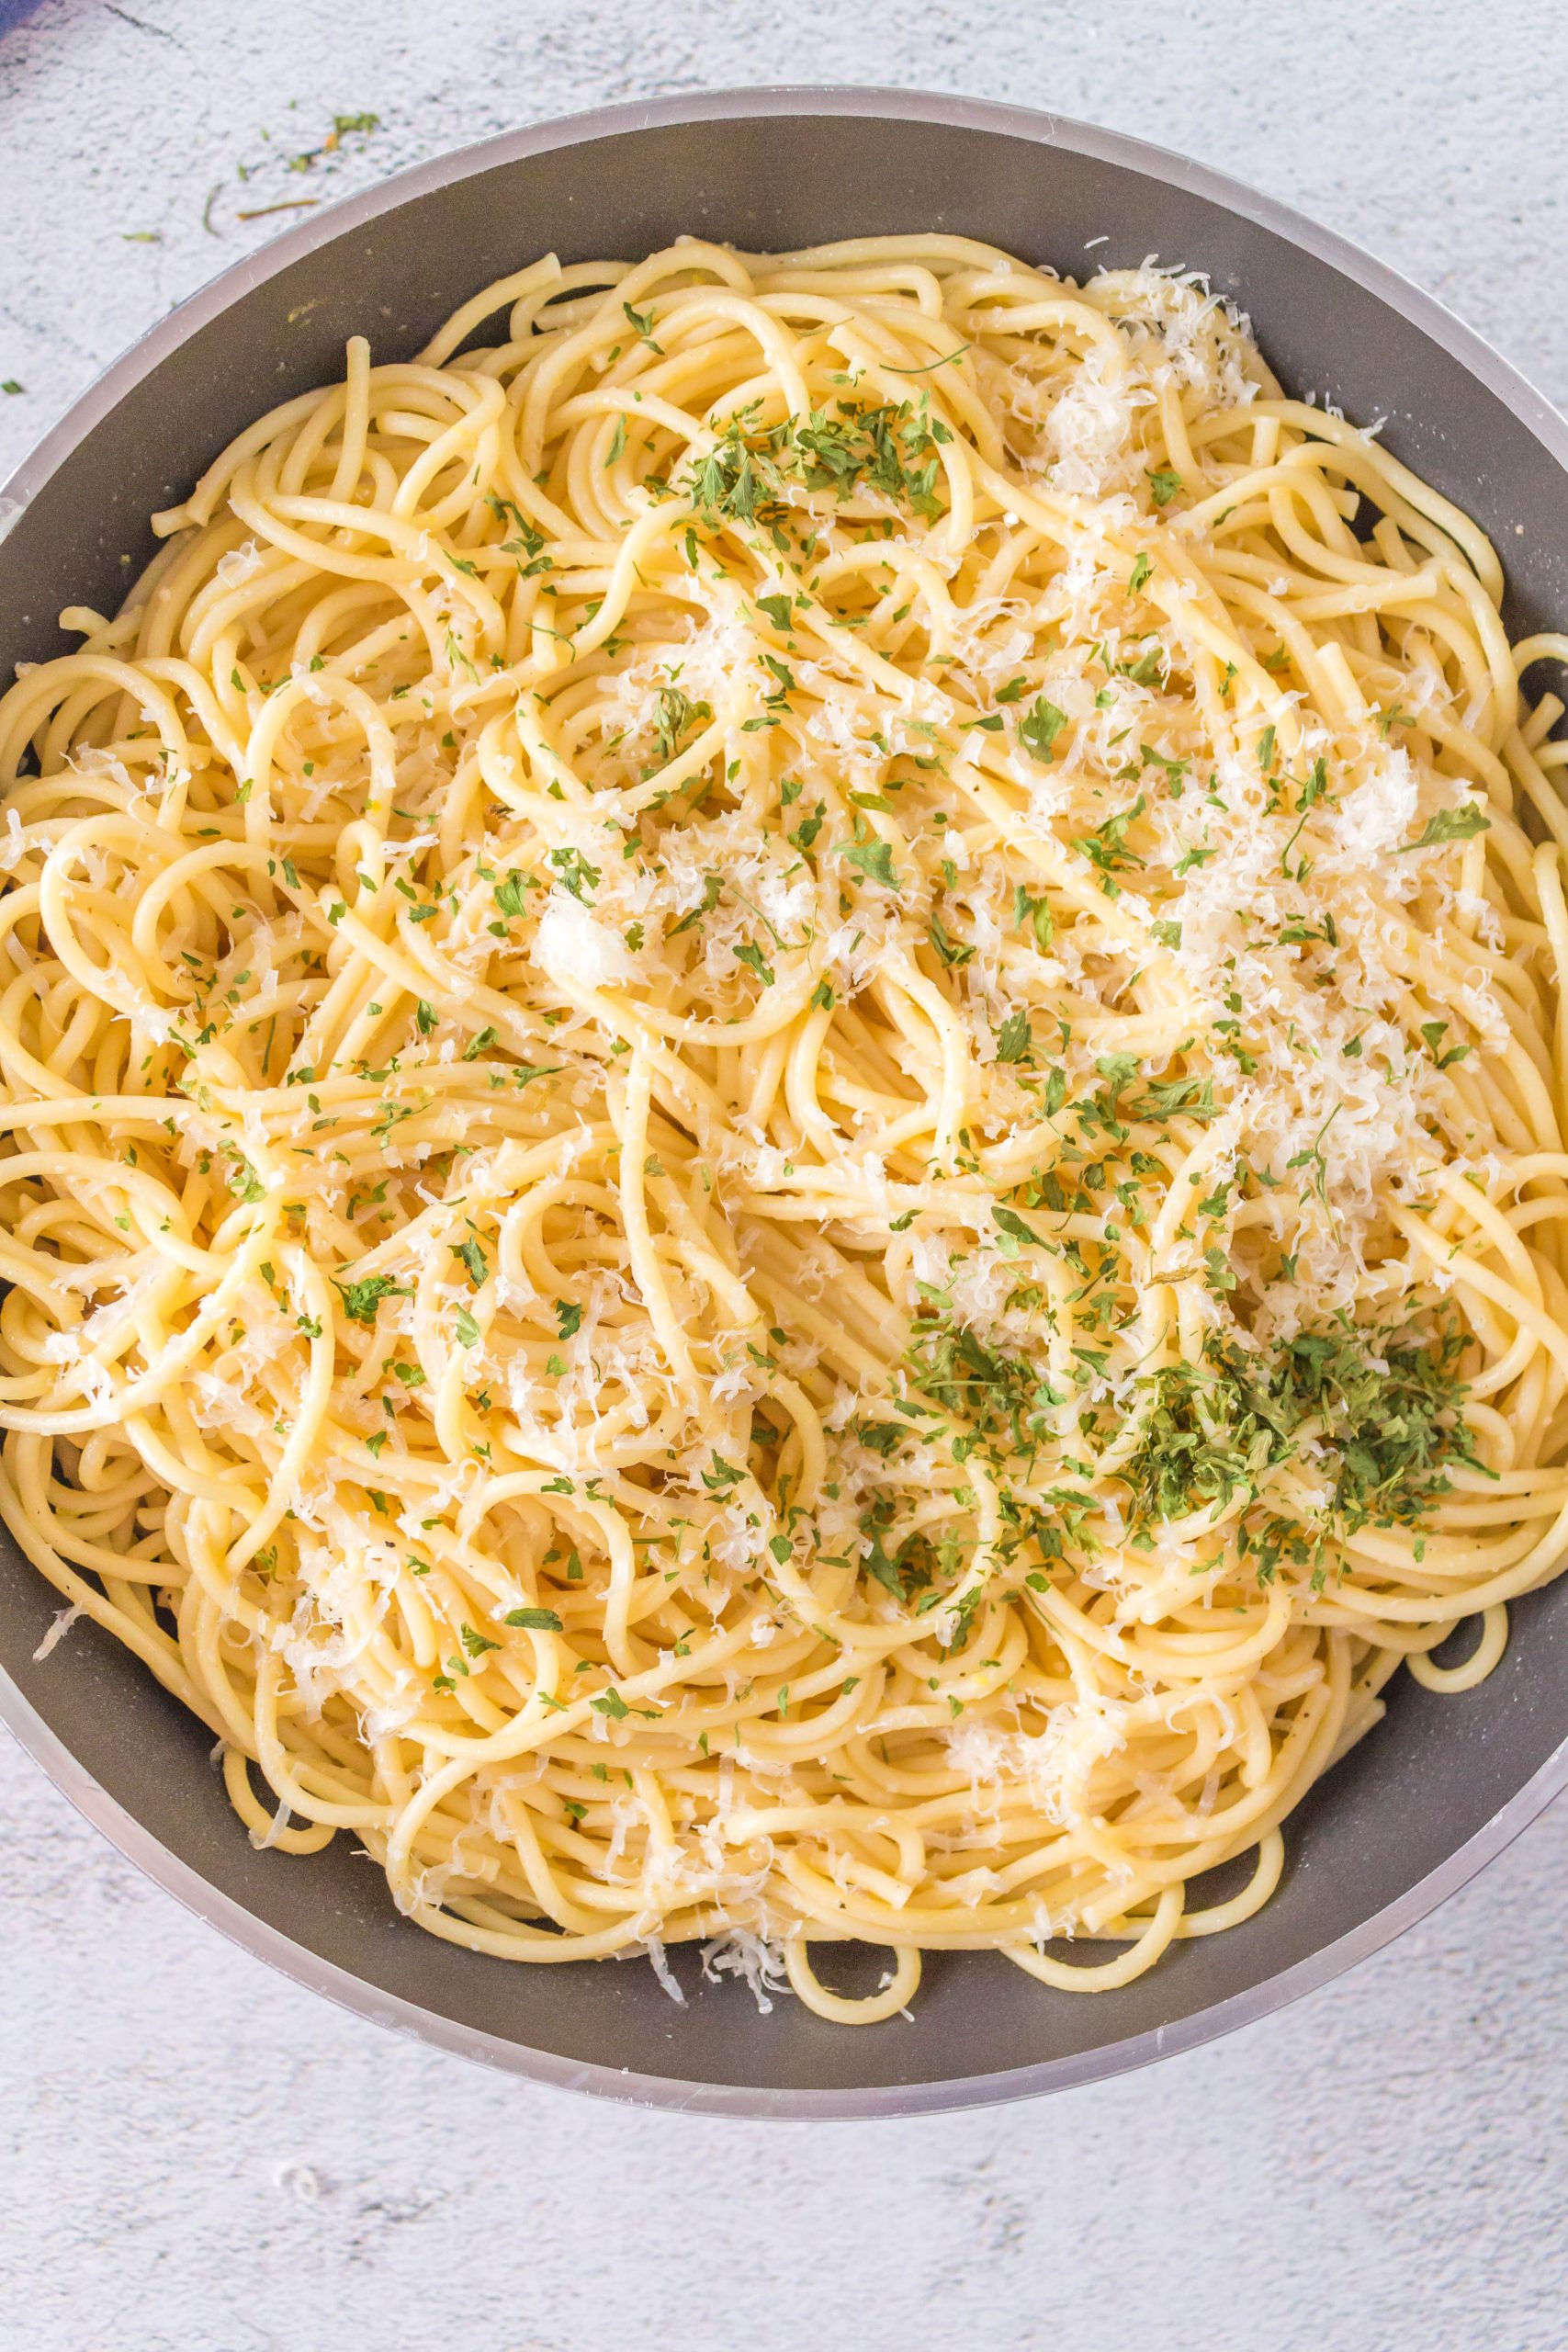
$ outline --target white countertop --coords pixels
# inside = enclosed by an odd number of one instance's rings
[[[39,2352],[1492,2352],[1568,2344],[1567,1807],[1560,1805],[1462,1895],[1380,1958],[1278,2018],[1138,2075],[1022,2108],[895,2124],[741,2125],[614,2110],[488,2074],[337,2013],[197,1924],[120,1860],[7,1742],[0,1784],[0,2120],[7,2181],[0,2238],[0,2346]],[[550,11],[494,1],[45,0],[28,24],[0,37],[0,475],[119,348],[204,278],[303,213],[236,223],[235,211],[365,187],[391,168],[521,122],[624,97],[759,81],[895,82],[1010,98],[1105,121],[1219,164],[1357,237],[1461,311],[1562,403],[1568,401],[1562,94],[1568,22],[1507,0],[1306,0],[1073,7],[1054,0],[909,0],[871,10],[826,0],[562,0]],[[330,163],[288,170],[343,115],[372,110],[384,127]]]

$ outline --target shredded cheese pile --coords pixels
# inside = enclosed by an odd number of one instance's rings
[[[21,674],[2,703],[0,1396],[6,1523],[69,1605],[126,1642],[220,1739],[231,1802],[258,1842],[305,1853],[344,1831],[375,1855],[401,1909],[454,1943],[532,1962],[646,1950],[671,1989],[671,1942],[852,2022],[903,2007],[927,1951],[993,1946],[1054,1987],[1114,1986],[1268,1898],[1291,1808],[1376,1714],[1393,1668],[1462,1689],[1501,1654],[1507,1600],[1556,1570],[1568,1521],[1561,965],[1568,941],[1555,701],[1522,702],[1518,673],[1563,643],[1507,644],[1497,560],[1477,528],[1349,424],[1280,393],[1242,321],[1194,282],[1146,268],[1074,285],[965,240],[931,234],[760,258],[687,240],[637,265],[537,263],[468,302],[415,362],[378,365],[354,341],[344,380],[263,417],[156,526],[166,543],[117,617],[69,611],[82,650]],[[886,1946],[892,1968],[869,1999],[832,1990],[825,1945]],[[1479,1634],[1461,1667],[1427,1656],[1465,1618]]]

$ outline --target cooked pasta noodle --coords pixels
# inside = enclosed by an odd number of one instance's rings
[[[231,1803],[256,1842],[301,1855],[344,1832],[376,1857],[402,1911],[437,1936],[509,1960],[578,1961],[678,1942],[849,2021],[901,2008],[930,1951],[994,1947],[1055,1989],[1125,1984],[1172,1942],[1245,1920],[1278,1883],[1292,1808],[1378,1713],[1401,1660],[1432,1689],[1465,1690],[1501,1656],[1509,1601],[1557,1570],[1568,1520],[1563,744],[1517,681],[1564,641],[1507,642],[1497,558],[1477,527],[1349,423],[1280,393],[1242,322],[1195,282],[1147,267],[1075,285],[965,240],[933,233],[760,258],[689,240],[637,265],[536,263],[469,300],[416,360],[378,365],[355,339],[341,382],[286,401],[238,438],[156,528],[165,543],[117,616],[68,611],[81,650],[21,673],[3,701],[0,1509],[64,1602],[126,1643],[219,1739]],[[854,1939],[892,1955],[880,1993],[841,1997],[827,1946]],[[1472,1622],[1464,1664],[1431,1654]]]

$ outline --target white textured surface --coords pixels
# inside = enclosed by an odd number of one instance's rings
[[[1568,2344],[1564,1993],[1568,1810],[1559,1807],[1461,1898],[1353,1978],[1221,2046],[1042,2106],[897,2125],[746,2126],[614,2112],[489,2075],[338,2015],[186,1917],[87,1831],[26,1759],[9,1750],[0,1788],[1,2113],[7,2188],[0,2236],[0,2344],[37,2352],[776,2352],[807,2343],[825,2352],[1382,2352]],[[1251,178],[1372,245],[1486,331],[1560,401],[1568,396],[1568,306],[1562,302],[1562,95],[1568,17],[1472,0],[1064,7],[1055,0],[903,0],[894,9],[786,0],[758,9],[683,0],[514,0],[51,1],[0,45],[0,375],[27,388],[0,402],[0,473],[122,345],[200,280],[298,214],[238,224],[235,210],[363,186],[388,169],[520,121],[636,95],[759,80],[898,81],[1048,105],[1168,142]],[[368,108],[386,128],[332,172],[286,170],[339,113]]]

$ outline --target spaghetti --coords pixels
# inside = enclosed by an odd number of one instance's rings
[[[68,611],[81,650],[20,674],[2,703],[0,1510],[64,1601],[126,1643],[220,1740],[229,1796],[255,1841],[301,1854],[348,1832],[428,1931],[510,1960],[573,1961],[702,1939],[706,1959],[853,2022],[902,2007],[927,1951],[994,1947],[1055,1988],[1111,1987],[1267,1900],[1292,1807],[1379,1713],[1393,1668],[1464,1690],[1501,1655],[1508,1601],[1558,1569],[1568,1520],[1563,814],[1556,700],[1523,701],[1518,676],[1563,640],[1507,643],[1496,557],[1478,529],[1359,430],[1280,392],[1242,321],[1192,282],[1145,267],[1076,286],[964,239],[929,234],[761,258],[688,240],[637,265],[536,263],[466,303],[415,362],[377,365],[355,339],[341,382],[288,401],[239,437],[157,527],[165,543],[117,617]],[[829,1989],[822,1947],[850,1939],[888,1949],[891,1975],[867,2001]],[[1241,1861],[1239,1893],[1192,1885]],[[1467,1620],[1464,1663],[1431,1656]]]

